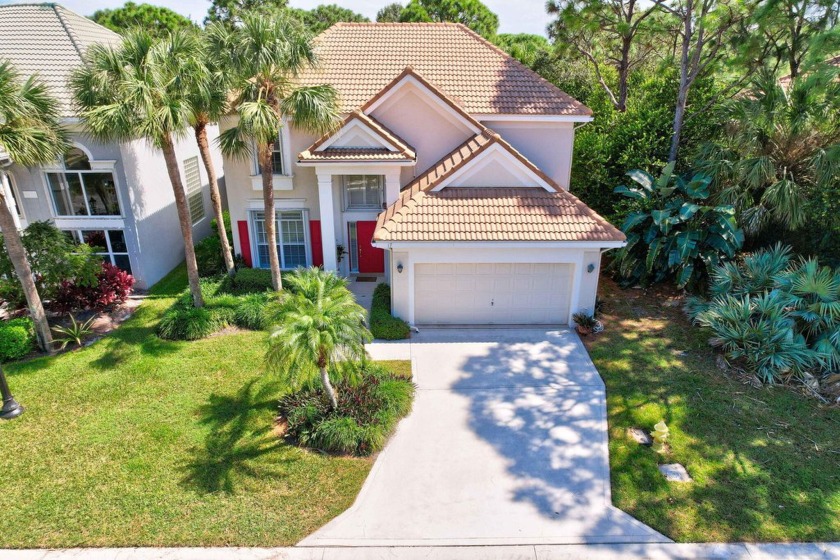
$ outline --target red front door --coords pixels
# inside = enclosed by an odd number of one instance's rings
[[[372,238],[376,225],[376,221],[356,221],[358,254],[357,255],[358,269],[359,273],[384,273],[384,250],[376,248],[372,246]]]

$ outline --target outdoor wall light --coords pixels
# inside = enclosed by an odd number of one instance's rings
[[[587,271],[588,273],[592,273],[595,269],[595,267],[594,263],[590,263],[587,267]]]
[[[397,264],[397,269],[398,273],[402,273],[404,268],[402,263],[401,262]]]

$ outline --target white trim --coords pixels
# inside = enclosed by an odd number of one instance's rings
[[[95,161],[89,159],[89,163],[92,171],[107,171],[114,172],[116,166],[117,160],[99,160]]]
[[[332,146],[356,128],[360,129],[381,147],[393,152],[400,152],[397,146],[385,138],[378,132],[365,123],[357,119],[352,119],[319,146],[319,150],[324,150]],[[370,146],[350,146],[340,145],[341,148],[370,148]]]
[[[438,95],[413,76],[409,74],[404,76],[400,81],[395,84],[381,97],[365,109],[365,114],[371,114],[380,108],[386,108],[392,105],[394,101],[398,101],[398,95],[403,91],[406,86],[414,88],[425,94],[419,97],[424,100],[430,100],[432,104],[445,113],[454,118],[466,128],[474,134],[478,134],[481,130],[455,110]]]
[[[490,162],[485,162],[488,158],[497,157],[503,157],[506,163],[511,164],[515,167],[509,171],[513,174],[518,176],[526,183],[529,177],[533,183],[528,185],[520,185],[523,187],[540,187],[549,192],[556,192],[555,188],[530,169],[506,149],[499,144],[495,144],[467,163],[460,169],[434,187],[432,191],[439,191],[450,185],[456,184],[458,180],[471,172],[479,170]],[[518,169],[519,173],[515,173],[514,169]]]
[[[293,175],[284,175],[272,174],[272,185],[274,191],[286,191],[293,190]],[[251,175],[251,186],[253,191],[262,191],[262,174]]]
[[[332,169],[332,166],[355,167],[367,167],[371,166],[378,167],[387,167],[391,166],[398,167],[404,167],[416,165],[416,160],[403,159],[405,160],[396,160],[378,161],[374,160],[360,161],[349,161],[343,160],[333,161],[302,161],[298,160],[297,165],[304,167],[316,167],[316,174],[319,166],[330,166],[329,170],[325,168],[319,172],[324,173],[342,174],[338,171]],[[350,174],[357,173],[359,171],[354,171]]]
[[[247,222],[249,233],[249,243],[251,246],[252,264],[257,268],[269,268],[260,266],[263,263],[256,263],[260,259],[259,254],[255,215],[260,212],[264,212],[264,208],[247,209]],[[292,211],[300,212],[303,225],[305,256],[305,267],[312,266],[312,258],[311,243],[309,227],[309,210],[306,208],[277,208],[275,204],[275,212]],[[281,262],[281,270],[294,270],[294,268],[284,268],[282,265],[283,258],[282,245],[282,241],[278,243],[278,257]],[[275,234],[282,239],[282,232],[275,225]],[[281,221],[277,215],[275,215],[275,222]]]
[[[66,217],[62,216],[53,218],[54,225],[59,229],[99,230],[110,229],[125,229],[125,221],[122,217],[90,216]]]
[[[562,122],[585,123],[593,121],[593,116],[577,115],[527,115],[505,114],[472,114],[474,118],[482,122],[487,121],[506,121],[537,122]]]
[[[275,210],[295,210],[306,209],[306,199],[275,199]],[[264,209],[264,203],[262,199],[248,199],[246,203],[246,210],[250,211],[255,210],[260,211]]]
[[[620,248],[626,245],[626,241],[535,241],[531,242],[515,241],[469,241],[465,242],[437,241],[424,242],[414,241],[374,241],[373,245],[378,248],[383,249],[406,250],[414,248],[441,248],[464,249],[486,248],[501,249],[603,249]]]

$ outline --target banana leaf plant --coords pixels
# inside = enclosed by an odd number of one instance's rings
[[[614,192],[635,201],[637,208],[627,216],[621,228],[627,236],[627,245],[617,253],[612,267],[622,285],[646,285],[674,279],[678,287],[696,291],[704,291],[710,272],[728,260],[733,258],[744,242],[744,233],[737,223],[734,206],[709,204],[711,177],[707,175],[680,176],[674,173],[674,163],[669,163],[657,179],[643,170],[634,170],[626,173],[634,184],[617,186]]]

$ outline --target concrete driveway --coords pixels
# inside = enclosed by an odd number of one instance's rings
[[[353,507],[302,541],[298,546],[413,546],[671,542],[665,537],[611,505],[608,460],[605,386],[576,335],[568,330],[497,329],[475,330],[425,329],[408,343],[372,346],[375,359],[410,357],[418,390],[412,414],[402,422],[384,452],[380,454]]]

